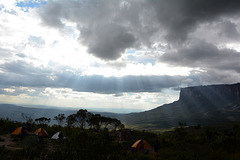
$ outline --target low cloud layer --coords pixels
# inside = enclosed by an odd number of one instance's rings
[[[70,88],[75,91],[82,92],[90,92],[108,94],[114,94],[124,92],[159,92],[163,89],[175,87],[181,85],[181,81],[186,78],[182,76],[131,76],[117,77],[91,76],[84,76],[73,74],[75,73],[65,71],[61,72],[52,71],[47,68],[41,68],[35,67],[22,61],[16,61],[18,62],[8,63],[0,66],[0,68],[6,73],[0,73],[0,79],[2,79],[0,86],[10,87],[12,86],[21,87],[19,86],[28,87],[35,87],[42,88],[40,87],[63,88]]]

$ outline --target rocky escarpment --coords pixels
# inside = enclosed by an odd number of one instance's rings
[[[202,86],[190,87],[181,89],[179,101],[188,102],[202,103],[205,102],[209,103],[210,101],[212,104],[219,105],[223,105],[231,103],[239,103],[240,101],[240,83],[236,83],[238,84],[224,85],[218,85]]]
[[[181,89],[179,101],[180,104],[179,107],[184,108],[189,111],[193,115],[191,119],[187,120],[191,122],[195,121],[196,119],[199,123],[203,123],[205,124],[210,123],[234,121],[239,121],[240,119],[240,83],[235,84],[213,85],[206,86],[202,86],[190,87]]]
[[[119,118],[125,122],[130,125],[137,125],[146,127],[159,128],[164,128],[176,126],[178,125],[178,122],[185,122],[189,125],[195,125],[199,124],[204,125],[236,121],[240,121],[240,83],[229,85],[216,85],[202,86],[190,87],[181,89],[180,96],[179,100],[172,103],[163,105],[149,111],[139,113],[135,113],[129,114]]]

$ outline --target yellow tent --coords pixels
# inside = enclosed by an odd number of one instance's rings
[[[23,127],[18,127],[18,128],[14,130],[14,131],[10,134],[15,135],[28,134],[29,132]]]
[[[145,140],[139,139],[141,140],[136,141],[131,147],[133,147],[137,149],[137,151],[144,150],[152,150],[153,149],[151,145]]]
[[[49,136],[47,132],[45,132],[47,131],[42,128],[37,129],[34,133],[34,134],[39,135],[43,137],[44,137],[48,138]]]

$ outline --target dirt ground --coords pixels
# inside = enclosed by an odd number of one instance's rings
[[[0,146],[5,146],[5,149],[10,150],[17,150],[22,149],[22,148],[19,143],[18,141],[14,141],[14,140],[11,136],[10,134],[5,134],[7,135],[0,135]]]

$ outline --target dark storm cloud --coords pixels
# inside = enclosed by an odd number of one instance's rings
[[[61,1],[49,1],[48,4],[39,10],[41,16],[44,23],[49,26],[55,27],[60,29],[64,27],[62,20],[66,19],[66,20],[77,23],[77,28],[80,32],[79,41],[88,47],[88,52],[102,59],[109,60],[113,60],[119,58],[123,52],[124,53],[127,48],[131,48],[140,44],[137,43],[139,37],[137,37],[133,32],[136,28],[134,27],[139,25],[139,16],[137,10],[142,7],[136,7],[127,2],[119,1],[110,1],[106,0],[98,1],[94,0],[90,1],[85,1],[63,0]],[[131,7],[128,9],[125,7]]]
[[[237,29],[237,24],[234,23],[228,20],[223,21],[220,25],[220,30],[219,35],[222,37],[226,37],[230,39],[237,40],[239,40],[240,39],[240,35]]]
[[[178,66],[184,66],[194,68],[199,68],[207,70],[211,68],[219,69],[224,70],[233,70],[240,73],[240,63],[239,65],[240,57],[240,53],[232,49],[220,48],[210,43],[205,42],[201,40],[195,40],[187,47],[182,48],[175,52],[171,52],[163,54],[160,58],[160,61],[170,64]]]
[[[160,92],[164,89],[173,88],[179,88],[179,86],[193,86],[205,84],[237,82],[240,77],[238,72],[231,72],[230,75],[228,70],[223,70],[211,68],[208,72],[191,71],[190,75],[186,76],[168,76],[164,75],[160,76],[135,76],[113,77],[107,77],[94,75],[90,76],[82,76],[69,71],[73,69],[63,67],[56,70],[53,66],[43,67],[37,67],[31,64],[21,61],[17,61],[15,62],[7,63],[0,65],[0,69],[4,72],[0,72],[0,95],[1,94],[18,95],[24,93],[25,91],[18,88],[19,87],[24,87],[37,88],[35,94],[39,93],[39,89],[43,89],[47,87],[54,88],[69,88],[75,91],[80,92],[89,92],[105,94],[115,94],[115,96],[122,96],[122,92]],[[13,92],[9,92],[6,90],[1,90],[1,89],[8,88],[17,89]]]
[[[209,23],[222,17],[232,16],[240,11],[240,1],[236,0],[180,0],[151,0],[151,2],[156,11],[159,22],[168,32],[166,36],[169,41],[183,41],[187,39],[189,33],[194,31],[200,23],[204,23],[209,22]]]
[[[126,48],[130,48],[133,47],[136,40],[136,38],[123,27],[118,25],[110,24],[112,25],[108,25],[96,26],[95,27],[90,29],[87,28],[83,29],[79,29],[82,31],[81,34],[80,41],[87,46],[88,46],[88,52],[93,54],[98,57],[103,59],[112,60],[119,58],[121,55],[121,53],[124,53]],[[94,33],[91,32],[94,30]]]
[[[88,47],[88,52],[100,58],[107,60],[113,60],[119,58],[127,49],[134,48],[140,48],[144,46],[150,47],[157,42],[166,41],[171,44],[182,43],[189,38],[189,34],[195,31],[201,23],[211,23],[231,16],[236,18],[240,10],[240,0],[180,0],[146,0],[139,1],[135,0],[123,1],[95,0],[87,1],[81,0],[77,1],[73,0],[66,0],[52,1],[50,0],[45,6],[39,9],[39,13],[42,19],[44,24],[61,29],[64,27],[64,20],[70,21],[77,24],[77,28],[80,32],[79,41]],[[238,33],[234,24],[235,23],[225,21],[223,25],[219,24],[226,37]]]
[[[71,77],[74,79],[69,80],[68,76],[69,83],[62,84],[66,87],[71,88],[76,91],[83,92],[92,92],[109,94],[123,92],[161,92],[162,89],[174,87],[180,85],[181,80],[185,78],[184,77],[178,76],[126,76],[121,78],[115,77],[92,76],[86,76],[82,77]],[[58,80],[62,81],[64,78],[62,77]]]
[[[68,71],[64,71],[63,67],[61,72],[52,71],[48,68],[39,68],[35,67],[31,64],[28,64],[22,61],[18,61],[11,63],[6,63],[0,66],[0,67],[4,72],[0,72],[0,85],[2,88],[14,86],[17,87],[21,86],[26,87],[37,87],[42,88],[42,87],[65,88],[70,88],[75,91],[82,92],[91,92],[107,94],[112,94],[124,92],[159,92],[163,89],[168,88],[179,86],[186,77],[182,76],[133,76],[117,77],[113,77],[95,76],[97,75],[89,76],[85,76],[77,75],[73,73]],[[67,70],[67,68],[64,69]]]
[[[79,42],[88,47],[88,52],[99,58],[106,60],[114,60],[120,57],[127,49],[134,48],[138,48],[142,46],[150,46],[153,42],[151,36],[159,30],[159,25],[154,23],[157,22],[155,15],[152,11],[153,10],[150,3],[143,1],[111,1],[107,0],[77,1],[71,0],[69,1],[64,0],[60,1],[49,1],[47,5],[40,9],[39,12],[44,23],[48,26],[55,27],[61,29],[64,27],[63,19],[77,23],[77,29],[80,31]]]
[[[224,48],[226,42],[238,42],[239,38],[239,28],[240,0],[140,0],[119,1],[101,0],[93,0],[89,1],[81,0],[60,0],[56,1],[50,0],[45,6],[38,9],[41,18],[44,25],[54,27],[63,32],[66,26],[64,22],[68,21],[76,23],[76,27],[80,34],[78,38],[79,42],[87,47],[89,53],[104,60],[114,60],[119,58],[127,49],[140,50],[154,50],[154,46],[162,49],[164,53],[159,59],[161,62],[175,66],[180,66],[193,68],[197,68],[196,71],[192,71],[189,76],[127,76],[120,78],[114,77],[92,76],[81,76],[73,74],[70,72],[47,72],[37,69],[38,75],[43,75],[49,87],[64,87],[71,88],[76,91],[105,93],[128,92],[150,92],[161,91],[161,89],[171,87],[178,88],[181,84],[188,85],[200,85],[206,83],[215,82],[214,78],[220,83],[230,82],[231,83],[237,81],[234,76],[227,77],[226,75],[237,75],[240,71],[240,55],[238,51]],[[49,79],[48,74],[54,74],[54,80]],[[222,48],[217,47],[222,45]],[[140,60],[135,61],[140,62]]]

